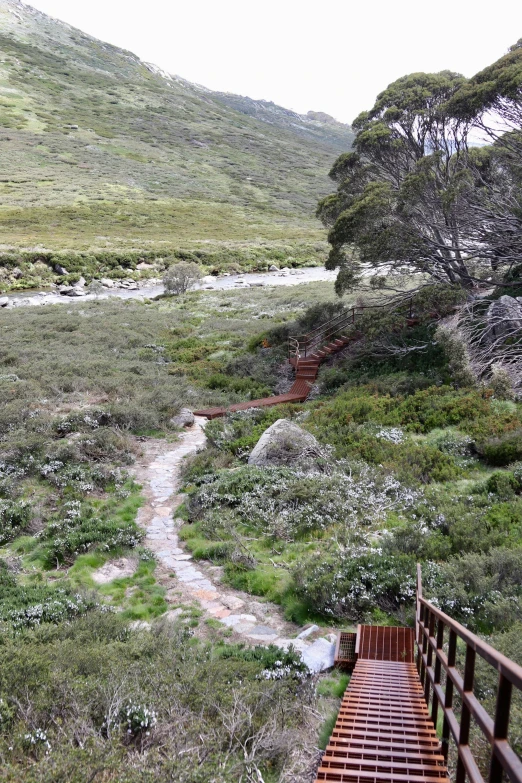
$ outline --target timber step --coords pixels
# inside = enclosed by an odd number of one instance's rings
[[[441,746],[426,704],[423,690],[414,662],[414,631],[408,628],[359,625],[356,633],[343,632],[339,634],[335,657],[337,666],[355,666],[349,685],[345,693],[331,737],[318,769],[316,783],[442,783],[449,781]]]

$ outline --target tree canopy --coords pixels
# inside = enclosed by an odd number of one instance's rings
[[[485,279],[503,275],[522,260],[522,195],[519,159],[514,160],[513,145],[522,141],[522,42],[517,43],[506,56],[471,80],[447,70],[435,74],[415,73],[398,79],[379,94],[372,109],[361,113],[353,123],[356,134],[352,151],[340,156],[329,173],[338,190],[318,203],[318,215],[329,229],[330,251],[327,268],[339,270],[337,285],[338,294],[356,285],[363,273],[373,273],[375,281],[396,272],[422,273],[433,279],[469,289]],[[511,123],[508,130],[491,137],[489,146],[477,147],[473,137],[494,111],[497,120],[501,110]]]

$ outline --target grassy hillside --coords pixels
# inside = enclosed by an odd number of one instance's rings
[[[241,243],[321,242],[325,235],[313,216],[317,199],[328,192],[327,170],[340,151],[350,146],[352,135],[349,126],[300,116],[272,104],[208,91],[141,62],[134,54],[99,41],[14,0],[0,0],[0,240],[4,246],[17,248],[43,245],[54,250],[106,248],[113,249],[157,249],[163,255],[173,248],[198,246],[215,240],[225,248]]]

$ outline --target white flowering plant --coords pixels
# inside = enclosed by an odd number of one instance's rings
[[[340,461],[333,464],[331,473],[313,475],[289,468],[267,468],[245,467],[233,472],[225,471],[208,478],[190,499],[189,512],[195,519],[218,507],[233,509],[239,520],[275,539],[291,541],[312,531],[322,531],[339,524],[345,528],[368,527],[384,519],[389,511],[406,508],[418,501],[421,493],[405,487],[391,475],[383,473],[361,462],[351,463]],[[212,533],[213,524],[207,532]]]
[[[29,502],[24,500],[20,500],[16,501],[7,499],[0,499],[0,546],[12,540],[28,527],[31,519],[31,506]]]
[[[68,501],[64,505],[62,514],[48,524],[37,536],[41,543],[42,556],[47,564],[56,566],[56,563],[71,562],[79,555],[96,548],[106,552],[116,548],[133,548],[139,545],[145,534],[134,522],[110,516],[106,513],[101,515],[89,504],[78,501]]]
[[[385,555],[380,548],[369,546],[354,546],[342,547],[331,545],[326,547],[319,557],[315,554],[295,566],[292,570],[297,595],[306,603],[327,617],[348,619],[355,622],[370,618],[372,610],[377,607],[387,612],[395,611],[414,600],[416,584],[415,567],[415,558],[407,555]]]
[[[121,708],[119,716],[120,721],[127,735],[134,737],[141,735],[149,736],[151,731],[157,723],[157,713],[150,707],[137,701],[131,700]]]
[[[46,731],[41,728],[37,728],[27,733],[23,737],[23,743],[27,750],[31,751],[37,758],[42,750],[47,755],[51,752],[52,748]]]

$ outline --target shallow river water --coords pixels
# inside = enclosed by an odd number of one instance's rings
[[[237,275],[212,277],[206,276],[196,288],[200,290],[217,290],[238,289],[250,287],[290,286],[305,283],[321,281],[334,281],[337,273],[333,271],[328,271],[321,267],[308,267],[284,272],[248,273]],[[164,287],[160,284],[147,285],[145,280],[143,284],[138,290],[121,288],[104,289],[97,297],[93,294],[88,294],[76,297],[64,296],[55,291],[25,291],[8,294],[8,308],[28,306],[37,306],[51,304],[70,304],[76,302],[83,302],[97,299],[107,299],[112,297],[124,299],[152,299],[164,293]]]

